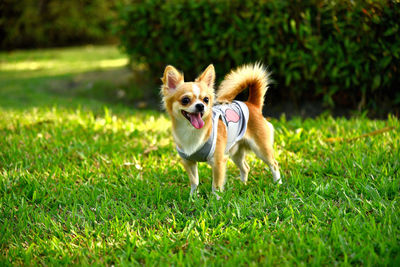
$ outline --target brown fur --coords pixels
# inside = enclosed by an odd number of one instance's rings
[[[278,171],[279,167],[277,162],[274,157],[273,142],[273,133],[269,127],[268,127],[265,119],[259,111],[257,106],[252,104],[248,102],[245,102],[249,109],[249,116],[248,127],[246,133],[246,139],[251,140],[256,145],[250,148],[260,158],[272,168],[276,171]]]
[[[227,142],[227,133],[225,124],[220,120],[218,122],[218,133],[212,166],[213,178],[213,188],[222,191],[225,183],[226,164],[229,157],[225,154],[225,150]]]
[[[251,103],[255,106],[261,111],[264,101],[264,97],[266,92],[268,88],[270,74],[267,72],[261,64],[256,64],[252,65],[245,65],[240,67],[236,70],[232,70],[225,78],[222,82],[219,88],[217,95],[217,102],[232,102],[237,95],[247,88],[249,88],[249,97],[247,102]]]
[[[212,130],[212,107],[214,100],[214,92],[215,70],[211,64],[194,82],[184,82],[183,75],[172,66],[167,66],[162,79],[163,85],[161,89],[164,106],[171,117],[173,133],[176,144],[182,149],[191,149],[200,148],[208,139]],[[260,63],[241,67],[227,75],[225,79],[221,84],[217,96],[217,102],[230,102],[247,87],[249,88],[249,98],[245,103],[249,110],[249,118],[246,132],[244,138],[240,141],[229,151],[229,155],[240,170],[242,182],[246,183],[250,167],[245,160],[246,151],[251,150],[269,166],[275,181],[281,183],[278,162],[274,159],[273,140],[273,126],[265,120],[261,112],[264,100],[264,96],[268,88],[269,74]],[[211,162],[213,177],[213,190],[223,190],[225,182],[226,163],[229,156],[225,152],[227,141],[227,130],[225,124],[220,120],[218,124],[218,133],[215,151]],[[203,128],[194,130],[190,123],[186,123],[187,119],[181,114],[181,110],[190,111],[192,103],[203,103],[207,108],[202,117],[204,124]],[[198,185],[199,181],[197,167],[197,163],[183,159],[183,165],[188,174],[192,186],[191,195]],[[184,105],[180,102],[183,97],[190,97],[190,104]],[[205,96],[209,98],[208,105],[204,100]]]

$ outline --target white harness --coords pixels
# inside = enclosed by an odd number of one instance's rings
[[[238,101],[233,101],[232,103],[213,106],[212,132],[209,138],[203,146],[196,151],[190,155],[186,155],[177,145],[176,148],[178,152],[181,157],[187,160],[198,162],[202,162],[210,160],[214,154],[216,145],[218,126],[218,120],[221,118],[227,128],[227,144],[226,148],[225,153],[228,153],[235,143],[242,139],[246,131],[249,116],[249,112],[248,108],[244,102]]]

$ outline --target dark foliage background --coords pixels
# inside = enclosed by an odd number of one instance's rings
[[[149,93],[157,96],[159,79],[166,64],[172,64],[184,71],[186,79],[192,79],[210,63],[215,65],[219,80],[232,68],[245,63],[260,61],[269,66],[275,82],[269,93],[274,102],[281,100],[300,105],[304,102],[322,102],[325,107],[340,107],[363,110],[368,109],[371,114],[399,113],[400,107],[399,71],[400,61],[400,1],[386,0],[349,1],[313,0],[298,1],[264,0],[259,1],[189,0],[146,0],[142,1],[124,0],[2,0],[0,4],[0,49],[31,48],[75,45],[79,44],[115,42],[120,39],[122,48],[129,56],[132,63],[147,67],[149,77],[154,77],[154,89]]]
[[[113,41],[112,28],[116,18],[116,8],[120,0],[2,0],[0,3],[0,41],[0,49],[30,48],[62,46],[91,43],[103,43]]]
[[[192,79],[210,63],[214,64],[220,80],[232,67],[248,62],[261,61],[269,65],[279,90],[272,90],[276,97],[298,103],[302,101],[322,101],[328,107],[339,106],[349,108],[369,109],[377,113],[383,110],[392,112],[398,110],[400,99],[399,81],[400,37],[399,33],[400,7],[398,1],[330,1],[326,0],[292,1],[271,0],[266,1],[157,0],[133,1],[119,9],[118,32],[124,49],[134,63],[143,63],[147,65],[151,75],[160,77],[166,64],[174,65],[183,71],[188,79]],[[154,87],[155,94],[159,88]]]

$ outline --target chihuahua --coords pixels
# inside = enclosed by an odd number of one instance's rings
[[[261,64],[250,64],[231,71],[222,82],[215,97],[214,90],[215,70],[213,65],[209,65],[199,77],[193,82],[185,82],[183,74],[170,65],[166,67],[162,79],[163,84],[161,90],[164,107],[171,118],[172,124],[172,132],[178,154],[182,159],[183,165],[188,174],[191,185],[191,195],[195,192],[199,182],[197,162],[207,162],[211,165],[213,174],[212,191],[223,191],[225,182],[225,176],[227,160],[229,156],[240,170],[240,178],[245,184],[248,180],[249,166],[245,159],[246,153],[251,150],[270,167],[274,182],[282,183],[278,164],[274,157],[273,143],[274,139],[274,127],[262,116],[262,109],[264,101],[264,96],[268,88],[270,75]],[[247,88],[249,89],[249,96],[247,101],[243,102],[234,100],[237,95]]]

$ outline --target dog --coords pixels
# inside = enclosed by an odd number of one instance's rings
[[[183,165],[189,177],[191,188],[190,195],[194,194],[199,184],[197,162],[207,162],[211,165],[213,178],[212,185],[212,193],[220,192],[224,190],[227,160],[229,156],[240,170],[240,180],[246,184],[248,179],[249,167],[245,159],[246,153],[251,150],[270,167],[274,181],[281,184],[282,182],[278,164],[274,157],[273,143],[274,139],[274,127],[262,116],[262,109],[264,102],[264,97],[270,82],[270,73],[259,63],[242,66],[230,72],[221,83],[216,96],[214,92],[215,70],[211,63],[194,82],[185,82],[183,74],[171,65],[166,66],[162,79],[161,94],[164,107],[172,120],[172,132],[178,153],[181,157]],[[234,100],[237,95],[247,88],[249,88],[249,96],[247,101],[243,102]]]

